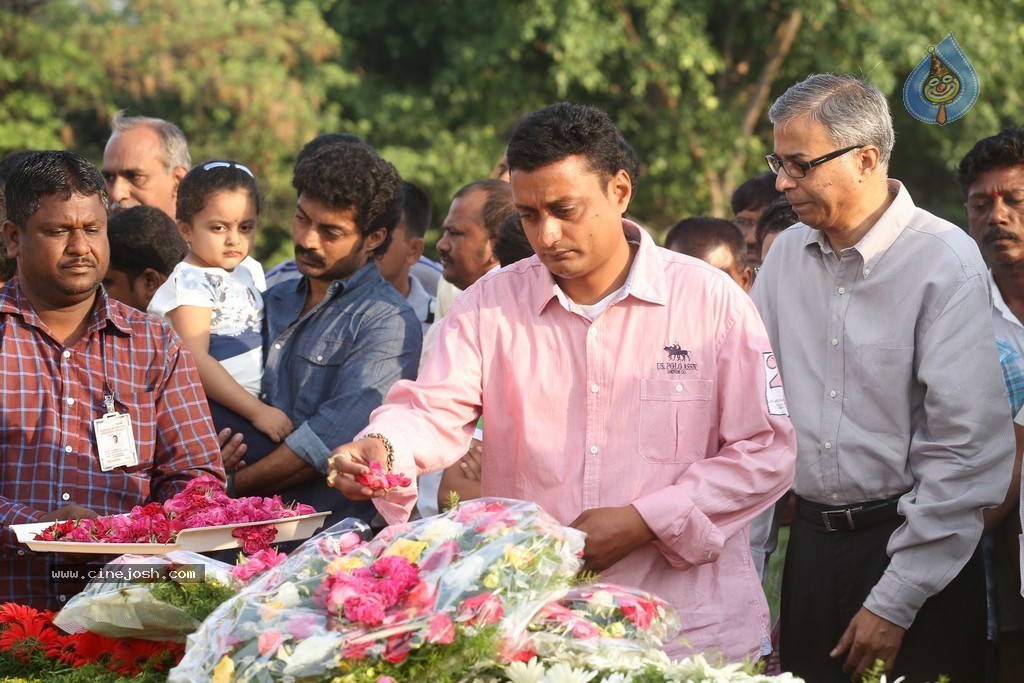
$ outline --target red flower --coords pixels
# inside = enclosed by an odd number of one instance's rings
[[[465,621],[470,625],[485,625],[495,623],[504,616],[503,604],[498,596],[490,593],[482,593],[465,600],[459,608],[458,613],[458,618]]]
[[[454,639],[455,633],[454,625],[451,619],[447,614],[442,612],[437,614],[429,619],[428,624],[427,642],[445,645],[452,643]]]
[[[109,668],[124,676],[136,676],[148,666],[161,669],[168,658],[173,666],[183,656],[183,646],[177,644],[149,641],[138,639],[130,638],[116,641],[116,645],[111,653],[111,660]]]
[[[7,629],[0,633],[0,652],[7,652],[12,654],[21,661],[27,662],[33,653],[41,650],[45,652],[61,634],[50,624],[48,619],[34,619],[9,624]]]
[[[260,525],[236,528],[232,532],[232,536],[242,540],[242,551],[246,554],[254,554],[263,550],[269,549],[270,545],[274,540],[277,534],[277,530],[276,525]]]
[[[386,642],[385,651],[382,656],[383,659],[392,664],[399,664],[406,659],[410,652],[411,633],[399,633],[388,638]]]
[[[52,612],[39,610],[26,605],[10,602],[0,605],[0,624],[20,623],[24,623],[41,619],[49,622],[52,618]]]
[[[51,659],[55,659],[63,663],[76,667],[80,666],[87,663],[76,654],[76,636],[72,635],[60,635],[47,647],[46,656]]]

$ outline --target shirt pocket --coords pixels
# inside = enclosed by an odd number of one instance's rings
[[[713,388],[713,381],[705,379],[682,379],[674,380],[640,379],[640,396],[638,452],[646,462],[663,464],[690,464],[705,455],[708,438]]]
[[[310,368],[332,367],[340,365],[345,361],[345,345],[339,341],[319,339],[301,340],[296,346],[296,353]]]
[[[333,397],[334,389],[338,388],[341,378],[339,374],[347,356],[346,345],[339,341],[320,339],[300,340],[295,349],[296,354],[300,360],[293,366],[296,372],[292,379],[296,392],[294,404],[295,412],[293,419],[297,416],[303,421],[318,412],[323,403]]]
[[[843,409],[851,418],[853,425],[868,432],[894,434],[908,436],[911,429],[911,409],[914,375],[914,347],[893,347],[874,345],[863,345],[858,349],[859,356],[856,375],[847,374],[846,380],[848,396],[855,391],[862,395],[844,402]]]
[[[131,419],[131,426],[139,462],[136,467],[125,468],[126,472],[132,473],[147,472],[152,464],[152,458],[155,447],[157,427],[156,422],[156,412],[157,392],[134,392],[117,395],[115,406],[118,412],[127,412]]]

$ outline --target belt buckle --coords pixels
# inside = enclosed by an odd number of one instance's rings
[[[854,508],[849,508],[841,510],[821,511],[821,516],[823,524],[828,532],[852,531],[856,528],[853,517],[853,513],[862,510],[862,505]],[[841,520],[845,521],[847,528],[842,528],[833,526],[833,521],[838,522]]]

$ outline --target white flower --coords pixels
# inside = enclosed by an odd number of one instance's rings
[[[574,668],[567,664],[563,663],[557,663],[549,669],[541,680],[544,683],[589,683],[599,672]]]
[[[607,676],[603,679],[603,683],[629,683],[632,681],[632,677],[630,675],[622,673],[615,673]]]
[[[511,663],[505,667],[504,671],[507,678],[510,683],[540,683],[545,671],[544,666],[538,662],[537,658],[533,657],[526,663],[518,661]]]
[[[323,635],[315,635],[298,642],[291,654],[291,659],[283,673],[287,675],[302,676],[309,676],[321,673],[334,666],[335,654],[340,638],[339,634],[332,633]]]
[[[460,562],[456,562],[443,576],[441,580],[444,584],[453,588],[460,593],[470,590],[477,582],[485,566],[483,558],[475,554]]]
[[[280,602],[284,608],[292,608],[298,605],[300,601],[300,597],[295,584],[289,581],[284,583],[279,587],[275,596],[272,602]]]
[[[459,523],[447,518],[438,518],[419,533],[418,540],[424,541],[432,545],[438,545],[443,542],[457,538],[463,532],[464,527]]]

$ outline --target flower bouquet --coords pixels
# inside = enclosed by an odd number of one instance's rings
[[[515,613],[520,605],[540,601],[554,588],[570,584],[579,569],[584,535],[562,526],[532,503],[482,499],[465,502],[443,515],[387,528],[370,543],[361,543],[343,523],[305,543],[282,564],[220,607],[189,640],[187,655],[171,675],[170,681],[268,681],[291,677],[301,680],[375,681],[389,674],[400,680],[456,681],[471,678],[494,663],[502,642],[500,625],[506,613]]]
[[[251,578],[283,561],[286,555],[267,549],[248,557],[242,556],[238,565],[233,566],[192,552],[174,551],[163,556],[123,555],[108,563],[96,578],[80,593],[74,596],[53,620],[53,624],[69,633],[91,632],[113,638],[130,637],[151,640],[184,642],[187,635],[195,631],[216,607],[233,595]]]
[[[680,625],[674,610],[659,598],[638,589],[601,583],[569,587],[541,605],[522,633],[518,646],[521,651],[517,659],[526,660],[537,654],[546,655],[571,649],[587,655],[608,649],[641,651],[661,649],[669,639],[678,634]]]

